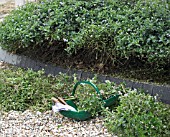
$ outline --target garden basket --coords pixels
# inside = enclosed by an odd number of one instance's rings
[[[92,117],[90,116],[92,116],[90,112],[81,110],[81,111],[78,110],[76,104],[74,103],[74,99],[69,99],[71,100],[67,100],[66,103],[70,106],[76,109],[78,111],[65,110],[61,110],[60,113],[61,114],[66,117],[76,119],[74,120],[78,120],[83,121],[88,119]],[[72,92],[72,96],[76,95],[75,94],[76,88],[77,90],[78,85],[83,84],[87,84],[91,86],[95,89],[96,92],[104,103],[104,107],[108,107],[114,104],[118,99],[119,95],[114,95],[109,98],[105,100],[103,98],[97,86],[92,83],[88,81],[80,81],[76,83],[74,87]]]

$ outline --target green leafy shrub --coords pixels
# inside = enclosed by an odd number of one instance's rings
[[[25,70],[18,68],[20,69],[14,69],[0,70],[0,78],[1,76],[0,83],[0,108],[6,111],[13,110],[23,111],[27,109],[31,109],[38,110],[42,111],[51,109],[52,102],[51,101],[51,97],[60,96],[68,96],[70,88],[72,87],[72,83],[70,83],[70,77],[67,76],[62,74],[57,77],[47,76],[45,76],[43,71],[41,71],[35,72],[31,70],[23,71]]]
[[[100,59],[102,62],[107,63],[107,61],[114,63],[127,59],[125,60],[136,58],[140,59],[155,65],[163,65],[169,63],[170,53],[170,29],[169,20],[170,16],[168,0],[149,0],[145,1],[141,0],[136,1],[122,0],[124,1],[96,0],[91,1],[71,0],[66,0],[61,2],[60,0],[52,0],[48,1],[44,0],[37,4],[30,3],[12,12],[0,25],[1,29],[0,34],[1,45],[5,48],[11,51],[15,51],[19,49],[42,47],[47,47],[52,46],[56,48],[62,48],[62,50],[66,50],[69,54],[77,54],[81,51],[84,50],[88,52],[90,51],[90,55],[96,59]]]
[[[29,70],[24,70],[20,68],[16,68],[12,67],[7,69],[0,69],[0,108],[6,111],[13,110],[23,111],[27,109],[30,109],[43,111],[51,109],[52,102],[50,97],[57,97],[59,96],[67,99],[72,92],[74,84],[78,82],[76,74],[73,76],[73,80],[71,77],[64,74],[57,75],[56,77],[49,75],[48,76],[44,75],[44,71],[40,71],[36,72],[32,70],[28,69]],[[97,114],[102,111],[103,102],[102,102],[100,97],[93,88],[87,85],[82,85],[77,88],[75,95],[77,105],[80,110],[86,110],[92,113],[93,116],[99,115]],[[98,82],[97,77],[92,78],[94,79],[87,79],[98,86],[103,97],[108,98],[112,95],[121,94],[122,86],[115,85],[113,82],[107,81],[103,83]]]
[[[81,90],[79,90],[75,97],[77,98],[76,105],[77,103],[78,109],[78,110],[82,110],[90,112],[92,115],[93,116],[97,116],[100,111],[101,113],[102,109],[103,103],[100,97],[96,92],[95,94],[95,91],[91,89],[86,87],[86,89],[84,86],[83,90],[79,91]]]
[[[138,93],[135,91],[131,91],[127,94],[126,94],[120,98],[120,105],[117,107],[115,112],[110,112],[105,110],[106,112],[106,125],[111,132],[116,133],[121,136],[128,136],[135,137],[137,136],[142,137],[146,136],[161,137],[166,137],[170,135],[170,124],[166,121],[170,121],[170,117],[169,112],[170,114],[170,108],[169,106],[155,100],[152,96],[144,94],[145,93]]]

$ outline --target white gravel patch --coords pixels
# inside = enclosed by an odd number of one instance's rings
[[[104,122],[103,122],[102,118],[97,118],[86,121],[79,121],[79,122],[72,119],[69,119],[58,114],[52,114],[52,112],[51,111],[47,111],[43,113],[39,112],[33,112],[29,110],[25,110],[27,111],[21,112],[16,111],[4,112],[0,111],[0,137],[110,137],[114,136],[110,134],[104,126]]]

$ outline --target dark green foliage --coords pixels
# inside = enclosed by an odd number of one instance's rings
[[[138,93],[134,91],[130,91],[129,93],[124,96],[123,95],[120,99],[120,104],[116,109],[116,111],[112,113],[110,112],[106,112],[106,125],[110,131],[114,133],[118,133],[119,136],[130,137],[166,137],[170,136],[170,123],[167,121],[170,121],[170,106],[160,103],[162,102],[157,102],[152,96],[144,94],[145,93]]]
[[[92,51],[89,53],[95,55],[96,59],[100,59],[104,63],[109,60],[113,63],[125,59],[137,58],[155,65],[163,65],[170,62],[170,24],[169,20],[170,16],[169,4],[167,0],[149,0],[145,1],[141,0],[136,1],[130,0],[132,1],[125,0],[121,1],[115,0],[95,0],[91,1],[71,0],[65,0],[61,2],[60,0],[50,0],[42,1],[37,4],[28,4],[14,11],[1,23],[0,38],[2,46],[10,51],[15,50],[28,48],[36,48],[37,45],[42,46],[53,46],[57,48],[61,47],[70,54],[75,54],[82,50]]]

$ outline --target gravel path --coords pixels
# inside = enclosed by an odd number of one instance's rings
[[[8,16],[11,10],[12,11],[15,7],[15,5],[14,0],[1,0],[3,1],[0,0],[0,22],[2,22],[5,16]]]
[[[1,111],[0,114],[0,137],[57,137],[88,137],[86,136],[93,137],[111,137],[112,135],[108,133],[107,129],[104,126],[104,124],[101,118],[97,118],[86,121],[79,122],[71,119],[69,119],[58,114],[53,115],[51,111],[43,112],[45,113],[37,112],[33,112],[29,110],[24,111],[26,112],[11,111],[7,113]]]

